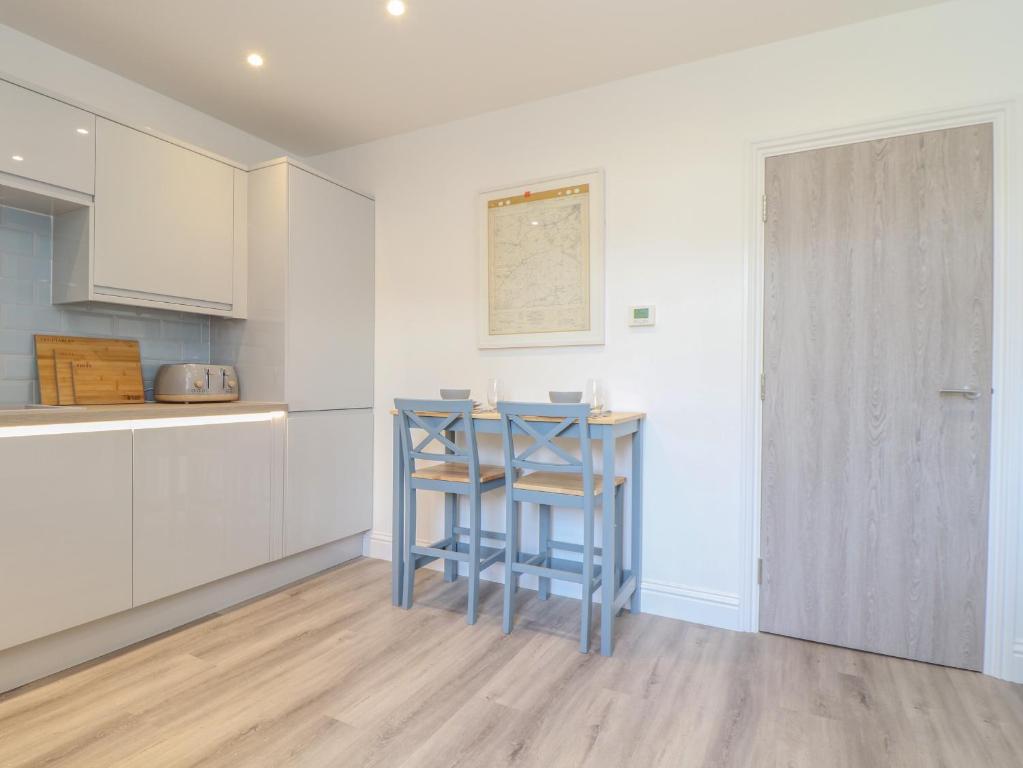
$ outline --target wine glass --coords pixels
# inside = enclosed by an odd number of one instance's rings
[[[592,410],[599,413],[603,411],[605,406],[605,398],[604,387],[602,381],[598,379],[588,379],[586,387],[586,398],[590,405]]]
[[[486,394],[487,405],[489,410],[494,410],[500,398],[500,381],[496,378],[492,378],[488,380]]]

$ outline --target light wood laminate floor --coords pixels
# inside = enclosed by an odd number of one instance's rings
[[[46,682],[0,696],[0,765],[5,766],[424,766],[959,766],[1023,766],[1023,688],[967,672],[772,636],[741,634],[646,615],[621,617],[615,656],[581,655],[576,650],[578,602],[557,597],[543,604],[532,591],[521,591],[518,627],[509,637],[500,632],[500,586],[485,583],[481,619],[475,627],[464,624],[465,580],[447,585],[436,572],[420,572],[414,608],[409,613],[391,606],[388,563],[363,559]]]

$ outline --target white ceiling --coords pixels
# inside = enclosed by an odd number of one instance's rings
[[[0,22],[143,84],[298,154],[311,155],[648,71],[930,4],[939,0],[407,0],[408,11],[401,19],[388,16],[382,0],[0,0]],[[255,50],[265,55],[265,67],[255,71],[244,62],[246,53]]]

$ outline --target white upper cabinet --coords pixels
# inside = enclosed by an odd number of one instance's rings
[[[289,166],[289,290],[287,340],[287,403],[295,411],[369,407],[373,405],[374,303],[374,202],[295,166]]]
[[[10,204],[54,214],[53,302],[58,304],[100,301],[238,318],[247,317],[247,172],[243,168],[199,150],[114,122],[0,79],[0,189]]]
[[[105,295],[151,299],[173,304],[230,312],[234,303],[235,247],[235,167],[175,144],[98,117],[96,128],[96,161],[94,257],[93,282],[97,299]]]
[[[0,171],[87,194],[94,194],[95,133],[95,116],[90,113],[0,79]]]

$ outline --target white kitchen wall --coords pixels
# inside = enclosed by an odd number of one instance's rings
[[[243,163],[253,163],[286,154],[283,149],[152,90],[6,26],[0,24],[0,76],[39,89],[88,109],[97,110],[120,121],[154,130]]]
[[[39,333],[56,333],[87,336],[127,338],[139,340],[145,388],[150,388],[156,371],[161,364],[173,362],[210,362],[210,320],[205,316],[172,311],[99,304],[76,306],[51,304],[52,227],[50,217],[0,205],[0,404],[39,402],[39,395],[33,335]]]
[[[488,376],[500,377],[511,399],[543,398],[548,388],[581,388],[587,377],[604,378],[612,407],[649,412],[645,493],[645,610],[722,625],[738,626],[743,573],[742,418],[745,288],[745,238],[750,224],[751,142],[890,117],[1013,98],[1023,93],[1023,3],[1013,0],[949,3],[686,65],[321,156],[310,161],[345,182],[376,195],[377,208],[376,467],[373,554],[387,557],[391,507],[391,424],[387,409],[395,396],[434,396],[440,386],[472,386],[480,398]],[[477,239],[476,196],[482,190],[597,167],[606,171],[607,344],[596,348],[480,351],[475,337]],[[643,329],[626,328],[626,307],[640,303],[657,304],[657,326]],[[1023,605],[1019,605],[1016,641],[1023,662]],[[440,507],[434,502],[427,508],[439,533]],[[492,506],[487,513],[499,526],[500,510]]]

